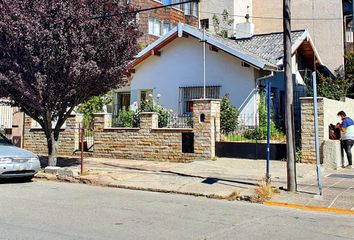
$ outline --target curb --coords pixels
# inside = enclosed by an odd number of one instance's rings
[[[323,212],[327,213],[346,214],[350,215],[354,215],[354,210],[350,210],[337,208],[329,208],[313,206],[308,206],[296,204],[286,203],[280,202],[276,202],[269,201],[262,203],[265,205],[270,206],[285,207],[290,208],[299,209],[307,211]]]
[[[175,190],[160,189],[156,188],[142,187],[130,186],[119,184],[109,184],[92,181],[93,180],[85,178],[77,177],[60,177],[56,175],[48,174],[34,177],[39,180],[51,181],[62,182],[73,183],[84,184],[93,186],[97,186],[122,189],[133,190],[152,192],[159,193],[166,193],[182,195],[198,197],[204,197],[209,199],[224,200],[228,200],[228,196],[224,196],[212,194],[207,194],[191,192],[186,192]],[[239,201],[250,201],[251,196],[245,195],[240,195],[234,200]]]

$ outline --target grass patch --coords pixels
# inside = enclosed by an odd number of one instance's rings
[[[235,201],[237,200],[239,196],[239,192],[234,191],[234,193],[233,191],[230,195],[226,196],[223,196],[215,194],[211,194],[209,197],[209,198],[221,200]]]
[[[255,192],[255,196],[250,200],[253,202],[259,203],[263,203],[271,199],[274,193],[275,193],[274,190],[271,185],[271,181],[266,181],[264,178],[261,182],[260,180],[258,187],[254,190]]]

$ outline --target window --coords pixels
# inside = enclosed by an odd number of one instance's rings
[[[180,88],[179,99],[179,110],[180,114],[190,114],[193,110],[193,101],[191,101],[195,99],[199,99],[203,98],[204,93],[204,89],[201,85],[196,87],[182,87]],[[207,86],[206,89],[206,97],[208,98],[215,99],[219,99],[220,97],[220,86]]]
[[[149,95],[153,93],[153,90],[151,89],[147,89],[149,90],[141,90],[140,93],[140,102],[144,102],[149,99]]]
[[[158,20],[153,18],[149,18],[148,23],[148,32],[150,35],[161,36],[161,21]]]
[[[167,5],[171,4],[171,0],[163,0],[163,4],[166,5]]]
[[[119,93],[117,94],[118,98],[117,101],[118,105],[117,109],[120,111],[121,110],[129,110],[130,104],[130,100],[131,96],[129,92],[125,92],[123,93]]]
[[[172,4],[182,2],[179,0],[171,0],[171,2]],[[182,8],[181,4],[177,5],[175,5],[174,8],[179,9],[181,10]]]
[[[184,4],[184,11],[185,15],[191,15],[191,3],[188,3]]]
[[[192,2],[192,15],[196,17],[198,17],[199,13],[198,15],[199,11],[198,6],[198,2]]]
[[[167,34],[171,29],[171,24],[169,23],[163,23],[162,34],[163,35]]]
[[[209,28],[209,19],[201,19],[200,22],[201,28],[204,29],[208,30]]]

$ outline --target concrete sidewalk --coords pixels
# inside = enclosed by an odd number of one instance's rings
[[[266,162],[262,160],[229,159],[221,158],[215,161],[196,161],[189,163],[179,163],[125,160],[101,159],[94,159],[90,158],[85,160],[85,169],[88,170],[85,175],[80,177],[80,181],[92,184],[116,187],[188,194],[199,196],[214,196],[226,198],[236,191],[241,199],[248,199],[254,195],[254,189],[259,181],[264,177],[265,173]],[[299,192],[295,194],[284,191],[276,195],[272,201],[335,208],[353,209],[354,205],[354,169],[328,170],[323,171],[324,196],[320,197],[316,196],[317,192],[316,171],[315,165],[305,164],[297,164],[298,188]],[[286,189],[286,163],[278,161],[271,161],[271,168],[272,184],[277,187]],[[78,162],[74,161],[69,168],[77,172],[79,168]],[[42,173],[37,177],[44,177]]]

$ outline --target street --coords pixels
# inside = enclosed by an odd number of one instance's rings
[[[27,183],[6,183],[0,184],[0,205],[1,209],[0,222],[0,239],[49,239],[53,240],[80,239],[215,239],[330,239],[354,239],[354,216],[319,213],[283,208],[278,208],[242,202],[232,202],[178,195],[126,190],[113,188],[97,187],[75,184],[40,181]]]

